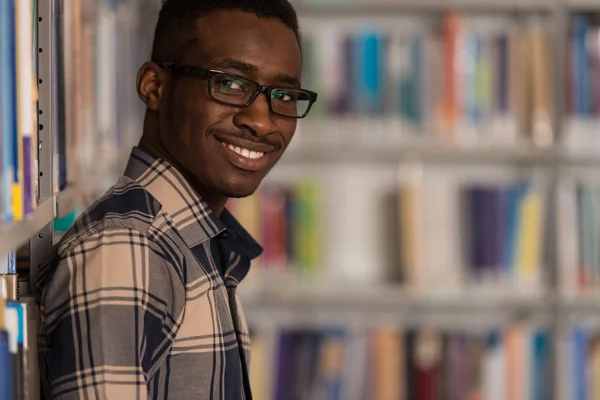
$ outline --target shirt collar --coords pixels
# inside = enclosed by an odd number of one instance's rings
[[[251,259],[255,259],[262,253],[263,249],[247,231],[227,209],[224,209],[220,216],[220,219],[227,229],[223,234],[224,238],[223,242],[228,248],[234,252],[245,256]]]
[[[161,159],[138,147],[134,147],[124,174],[139,183],[160,203],[164,212],[169,216],[188,247],[192,248],[222,233],[227,231],[226,236],[236,239],[236,245],[232,248],[235,252],[253,259],[262,253],[262,248],[231,214],[225,209],[220,217],[213,212],[177,169],[165,160]]]

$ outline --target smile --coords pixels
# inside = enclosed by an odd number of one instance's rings
[[[254,160],[258,159],[264,156],[265,152],[260,152],[254,151],[236,146],[222,142],[221,143],[222,145],[228,148],[234,152],[246,158]]]

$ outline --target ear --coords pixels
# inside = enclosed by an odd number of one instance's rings
[[[148,108],[154,111],[157,111],[164,91],[168,74],[153,62],[147,62],[142,65],[138,72],[136,82],[138,95]]]

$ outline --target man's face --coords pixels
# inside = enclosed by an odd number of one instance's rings
[[[296,120],[279,116],[270,112],[266,96],[262,93],[246,108],[225,105],[215,101],[209,96],[208,79],[196,76],[172,75],[170,84],[160,102],[160,120],[159,133],[162,144],[168,152],[207,192],[228,197],[244,197],[253,193],[290,143],[296,128]],[[266,85],[298,86],[301,78],[301,53],[294,32],[277,19],[261,19],[252,14],[233,11],[218,11],[198,20],[197,43],[187,53],[181,63],[202,68],[219,70],[240,75]]]

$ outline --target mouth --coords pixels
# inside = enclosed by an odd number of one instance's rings
[[[220,143],[224,146],[225,146],[237,154],[241,156],[252,160],[256,160],[264,156],[266,152],[255,151],[222,142]]]
[[[231,164],[238,168],[246,171],[257,172],[267,167],[270,161],[271,157],[275,154],[273,150],[270,150],[270,146],[251,143],[246,144],[238,143],[229,143],[218,138],[217,140],[221,145],[222,152]]]

